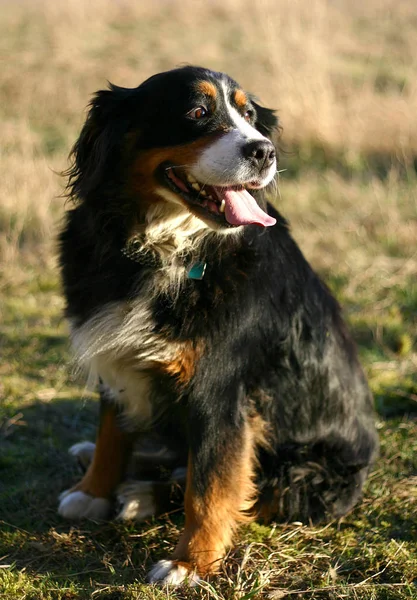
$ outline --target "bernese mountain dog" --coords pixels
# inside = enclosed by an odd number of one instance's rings
[[[60,237],[60,260],[68,320],[77,360],[97,383],[100,396],[100,417],[96,443],[83,442],[70,449],[87,467],[82,480],[60,496],[59,513],[65,518],[105,519],[118,495],[122,505],[120,517],[143,519],[168,511],[184,486],[185,528],[172,555],[155,563],[147,580],[176,586],[216,572],[239,524],[250,519],[314,522],[342,517],[357,501],[378,449],[371,393],[335,299],[307,262],[289,232],[287,221],[266,201],[276,191],[278,122],[274,112],[262,106],[229,76],[203,68],[188,66],[155,75],[133,90],[114,86],[96,93],[80,135],[72,151],[73,163],[67,174],[69,195],[74,201]]]

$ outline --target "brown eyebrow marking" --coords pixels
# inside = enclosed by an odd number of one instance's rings
[[[210,82],[205,80],[206,81],[202,81],[198,82],[197,86],[197,90],[203,94],[209,96],[213,99],[215,99],[217,95],[217,90],[214,84]]]
[[[248,100],[246,95],[244,91],[240,89],[239,89],[235,91],[234,96],[234,101],[237,106],[241,108],[245,107],[247,104]]]

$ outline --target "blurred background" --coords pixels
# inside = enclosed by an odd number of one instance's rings
[[[317,267],[344,304],[372,373],[396,386],[399,375],[415,396],[416,355],[412,352],[416,336],[417,287],[417,215],[416,192],[417,144],[417,6],[414,0],[228,0],[155,0],[149,3],[130,0],[0,0],[0,46],[4,60],[0,80],[1,155],[0,202],[0,275],[3,286],[51,276],[54,281],[55,236],[66,204],[61,195],[66,181],[57,175],[68,166],[67,156],[85,118],[85,108],[93,92],[110,82],[133,88],[152,74],[184,64],[197,64],[230,73],[244,88],[256,94],[265,106],[277,109],[283,128],[278,207],[291,221],[294,234],[313,266]]]
[[[66,0],[0,0],[0,255],[0,568],[0,598],[92,598],[155,598],[151,589],[136,591],[136,576],[143,579],[147,565],[169,544],[173,546],[179,532],[170,520],[137,535],[125,525],[71,527],[56,517],[56,496],[77,478],[66,448],[82,439],[95,439],[96,398],[71,376],[68,335],[56,261],[56,238],[64,212],[70,205],[63,196],[66,181],[58,174],[68,167],[67,156],[80,131],[91,95],[109,82],[133,88],[154,73],[189,63],[227,72],[268,107],[277,109],[283,129],[278,197],[271,199],[291,223],[293,234],[309,260],[338,297],[356,341],[373,392],[378,412],[382,457],[374,471],[362,503],[342,528],[337,525],[311,533],[298,524],[297,535],[253,526],[246,541],[229,560],[240,565],[242,551],[246,566],[224,583],[224,593],[207,592],[204,598],[222,599],[260,597],[251,592],[261,583],[281,588],[328,587],[308,598],[400,599],[416,597],[417,563],[415,506],[417,492],[417,0]],[[356,588],[367,581],[369,595]]]
[[[94,91],[107,86],[107,80],[123,86],[134,87],[152,74],[184,64],[198,64],[229,73],[246,89],[256,93],[266,106],[277,108],[284,129],[283,146],[289,153],[282,157],[282,206],[297,204],[306,219],[307,233],[316,236],[310,229],[311,210],[325,213],[331,222],[331,239],[320,239],[326,252],[329,243],[346,250],[345,231],[354,228],[358,246],[374,246],[378,234],[385,234],[383,242],[388,256],[410,252],[415,238],[415,204],[404,183],[415,175],[417,148],[417,55],[417,6],[414,0],[308,0],[155,0],[151,3],[131,0],[0,0],[1,51],[5,59],[1,74],[2,177],[0,183],[1,210],[0,217],[2,259],[11,259],[20,251],[33,250],[33,244],[44,246],[56,230],[56,220],[64,204],[55,198],[63,184],[53,173],[67,167],[66,157],[85,117],[84,109]],[[293,183],[297,180],[300,187],[295,196]],[[336,202],[339,209],[332,214]]]

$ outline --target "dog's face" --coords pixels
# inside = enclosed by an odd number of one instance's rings
[[[227,229],[253,223],[265,226],[273,225],[275,220],[264,212],[252,195],[273,181],[276,171],[276,150],[270,138],[278,126],[274,112],[260,106],[227,75],[196,67],[186,67],[153,76],[137,88],[131,90],[113,87],[108,91],[98,93],[75,150],[77,172],[72,183],[76,193],[82,197],[101,186],[101,179],[117,174],[119,179],[123,179],[143,206],[162,201],[179,205],[197,216],[213,229]]]

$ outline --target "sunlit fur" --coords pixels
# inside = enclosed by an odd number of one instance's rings
[[[114,488],[123,481],[132,432],[136,430],[137,444],[164,448],[159,464],[142,465],[129,475],[141,480],[128,489],[126,515],[142,517],[170,505],[169,491],[175,473],[187,471],[185,495],[185,526],[171,560],[163,560],[150,572],[150,580],[177,585],[192,574],[192,580],[217,570],[238,525],[250,519],[319,521],[341,517],[357,503],[378,449],[371,394],[336,300],[309,265],[289,233],[288,223],[265,199],[275,185],[277,121],[274,111],[263,107],[227,75],[193,66],[156,75],[134,89],[112,87],[96,94],[73,153],[74,164],[69,171],[69,193],[76,205],[70,210],[60,238],[63,287],[76,359],[99,385],[101,418],[94,458],[82,482],[61,503],[60,513],[83,517],[90,510],[85,496],[92,485],[103,490],[109,450],[119,459],[110,471]],[[202,179],[201,183],[244,184],[261,208],[277,220],[273,227],[250,225],[233,227],[216,210],[172,186],[165,173],[173,165]],[[268,147],[268,162],[255,166],[244,154],[245,145],[255,138]],[[125,256],[125,247],[134,239],[140,240],[140,258]],[[201,280],[188,277],[189,268],[198,263],[206,267]],[[156,499],[156,489],[167,497]]]

